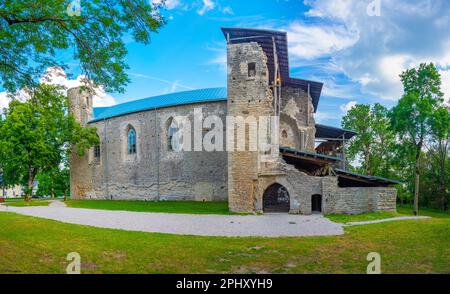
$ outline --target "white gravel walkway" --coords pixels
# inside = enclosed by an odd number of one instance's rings
[[[398,217],[382,219],[369,221],[355,222],[349,222],[344,225],[346,225],[350,226],[363,225],[378,223],[393,221],[410,220],[430,219],[432,217],[424,216],[405,216],[401,217]]]
[[[55,204],[48,206],[24,207],[12,207],[0,206],[0,211],[8,211],[30,216],[55,220],[67,223],[86,225],[103,228],[120,229],[134,231],[155,232],[188,235],[213,236],[255,236],[267,237],[290,236],[313,236],[340,235],[344,233],[343,225],[331,221],[320,215],[302,216],[304,215],[274,214],[240,216],[236,215],[204,215],[161,213],[134,212],[70,208]]]

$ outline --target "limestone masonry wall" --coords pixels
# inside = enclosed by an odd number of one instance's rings
[[[211,103],[184,105],[130,114],[89,124],[96,127],[101,141],[101,156],[99,160],[94,159],[93,149],[85,157],[72,160],[72,172],[71,183],[74,188],[71,196],[76,199],[84,198],[93,199],[127,199],[150,200],[226,200],[228,195],[227,188],[227,156],[226,151],[200,152],[169,151],[168,144],[168,122],[172,117],[187,115],[193,121],[194,108],[202,107],[204,117],[213,114],[225,119],[226,111],[226,102],[215,102]],[[127,132],[131,126],[136,130],[137,138],[137,154],[129,155],[127,151]]]
[[[246,118],[253,117],[257,119],[261,116],[268,116],[272,115],[272,93],[268,85],[269,76],[267,66],[267,59],[263,50],[257,43],[252,42],[241,44],[227,44],[227,53],[228,78],[227,87],[228,93],[227,110],[229,116]],[[230,210],[236,212],[253,212],[257,201],[256,192],[258,188],[258,176],[260,169],[260,154],[256,151],[249,151],[249,137],[247,133],[245,141],[246,148],[245,151],[240,151],[228,152],[228,184],[229,198],[228,196]],[[239,129],[232,126],[236,134]]]

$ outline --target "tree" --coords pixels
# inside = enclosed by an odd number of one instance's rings
[[[143,0],[87,0],[79,1],[57,0],[22,0],[20,1],[2,1],[0,5],[0,78],[4,88],[11,92],[27,87],[35,87],[38,83],[39,79],[48,66],[58,66],[67,69],[56,57],[62,50],[69,50],[74,52],[74,59],[79,60],[82,72],[86,77],[85,83],[93,86],[103,85],[107,91],[115,91],[122,92],[129,79],[124,71],[128,68],[124,60],[127,51],[122,38],[130,36],[136,41],[145,44],[150,42],[151,33],[156,32],[166,22],[160,13],[160,9],[164,4],[164,0],[152,5],[153,1]]]
[[[441,106],[434,112],[431,123],[432,139],[432,146],[429,152],[432,158],[432,162],[437,163],[433,166],[432,170],[436,172],[436,177],[438,180],[439,189],[438,190],[440,206],[443,210],[448,210],[448,205],[449,191],[447,191],[447,181],[448,177],[446,174],[449,170],[445,168],[448,164],[448,159],[450,135],[450,116],[448,108],[443,107]]]
[[[358,134],[348,143],[346,153],[351,160],[358,158],[362,158],[362,172],[371,175],[375,175],[388,177],[390,172],[391,151],[394,141],[394,136],[392,132],[389,128],[388,110],[380,104],[376,103],[374,106],[359,104],[349,110],[343,118],[342,124],[343,128],[354,130]]]
[[[25,185],[26,200],[30,200],[34,182],[37,174],[48,172],[59,166],[70,148],[75,148],[79,155],[83,155],[86,149],[99,143],[95,128],[91,127],[83,128],[68,112],[68,100],[59,87],[42,84],[30,91],[30,98],[23,102],[16,100],[11,101],[0,130],[0,164],[3,169],[7,184],[20,184]]]
[[[424,143],[428,136],[432,135],[432,124],[434,113],[442,102],[443,94],[440,89],[441,83],[440,76],[435,66],[432,64],[422,64],[417,68],[407,70],[400,75],[404,89],[404,94],[397,104],[392,110],[390,115],[392,127],[397,134],[399,140],[405,142],[413,148],[415,172],[414,197],[414,214],[418,214],[420,174],[420,162]]]
[[[43,173],[38,174],[36,178],[39,183],[37,193],[38,196],[42,197],[46,196],[50,196],[53,198],[61,196],[67,196],[70,192],[70,171],[66,168],[61,169],[58,167]]]

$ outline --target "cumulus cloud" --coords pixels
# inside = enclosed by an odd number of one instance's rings
[[[3,109],[8,107],[9,101],[10,103],[10,98],[8,97],[6,92],[0,92],[0,113],[2,113]]]
[[[305,4],[309,6],[306,16],[310,18],[312,25],[294,23],[287,27],[289,40],[294,39],[294,45],[290,45],[290,52],[298,57],[309,58],[328,57],[351,80],[359,84],[362,92],[376,97],[395,100],[401,97],[402,89],[399,74],[405,70],[422,62],[434,62],[440,69],[448,70],[450,66],[450,32],[448,28],[450,24],[450,1],[440,0],[433,1],[421,0],[412,2],[407,0],[381,0],[380,16],[368,16],[367,7],[374,0],[304,0]]]
[[[44,84],[58,85],[64,87],[64,93],[68,89],[85,85],[86,76],[80,75],[75,79],[69,79],[63,69],[56,67],[49,67],[39,81]],[[115,105],[116,103],[115,99],[104,91],[103,87],[99,87],[95,89],[94,88],[95,94],[93,97],[93,107],[101,107]],[[10,98],[7,92],[0,92],[0,110],[7,107],[11,99]],[[28,98],[26,91],[22,90],[13,96],[17,99],[24,100]]]
[[[62,86],[67,89],[81,86],[86,84],[86,77],[83,75],[79,75],[76,79],[72,80],[68,78],[65,72],[61,68],[57,67],[52,67],[47,69],[46,73],[44,75],[39,82],[43,83]],[[104,107],[114,105],[116,104],[115,98],[105,92],[103,87],[99,87],[94,89],[95,93],[93,97],[93,107]]]
[[[446,102],[447,105],[450,105],[450,69],[448,70],[442,70],[439,72],[441,76],[442,86],[442,90],[444,94],[444,98]]]
[[[315,25],[307,25],[299,22],[295,22],[290,24],[287,30],[290,47],[289,48],[291,56],[302,59],[312,59],[327,56],[344,49],[352,46],[359,40],[358,32],[349,30],[345,26],[339,25],[331,25],[327,26]]]
[[[180,0],[165,0],[164,3],[165,3],[165,7],[169,10],[171,10],[175,8],[180,5]],[[160,4],[164,1],[162,0],[152,0],[152,3],[156,4]]]
[[[340,108],[343,114],[346,115],[351,109],[357,105],[357,101],[351,101],[349,102],[341,105]]]
[[[214,9],[215,7],[215,3],[211,0],[203,0],[203,4],[201,8],[197,10],[197,12],[199,15],[203,15],[207,12]]]

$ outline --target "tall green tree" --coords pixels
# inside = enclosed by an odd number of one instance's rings
[[[44,84],[33,89],[28,100],[23,102],[16,100],[11,101],[0,130],[0,164],[3,169],[7,184],[22,184],[26,186],[25,194],[28,201],[31,197],[32,189],[37,174],[51,171],[60,165],[70,148],[75,148],[80,155],[84,154],[85,150],[98,143],[98,137],[95,128],[91,127],[83,128],[68,112],[68,99],[58,87]]]
[[[347,114],[343,117],[342,124],[343,128],[353,130],[357,132],[357,136],[352,139],[347,146],[346,152],[350,160],[354,160],[358,158],[362,159],[362,172],[369,175],[373,175],[390,177],[390,163],[392,156],[392,147],[394,143],[394,134],[390,129],[390,125],[388,117],[388,110],[382,105],[377,103],[371,107],[370,105],[358,104],[349,110]]]
[[[448,205],[450,190],[447,188],[448,184],[448,174],[450,171],[448,167],[448,160],[450,136],[450,116],[449,109],[444,107],[440,106],[434,113],[431,123],[432,138],[431,147],[428,153],[431,155],[431,161],[435,163],[432,169],[436,174],[436,178],[438,179],[438,184],[439,206],[444,210],[448,210]]]
[[[125,71],[128,67],[124,60],[127,51],[124,44],[124,38],[131,38],[140,43],[148,44],[152,33],[157,32],[165,22],[160,12],[165,1],[155,4],[148,0],[19,0],[0,1],[0,79],[2,86],[10,92],[27,87],[35,87],[48,66],[59,66],[66,69],[68,68],[57,59],[57,54],[65,50],[73,53],[73,58],[79,61],[82,72],[86,77],[86,82],[104,86],[107,91],[115,91],[122,92],[129,79]]]
[[[69,195],[70,191],[70,171],[66,168],[61,168],[57,167],[53,169],[39,174],[38,174],[36,178],[39,184],[38,186],[37,195],[41,197],[48,196],[52,197],[52,198]]]
[[[411,151],[414,155],[414,167],[415,171],[414,190],[414,213],[418,214],[419,195],[420,183],[420,165],[421,157],[425,141],[432,133],[432,127],[435,113],[443,101],[443,94],[440,89],[441,83],[440,75],[433,63],[429,64],[422,64],[417,68],[407,70],[400,75],[404,89],[404,94],[395,107],[391,110],[391,122],[393,130],[397,133],[399,140],[412,147]]]

